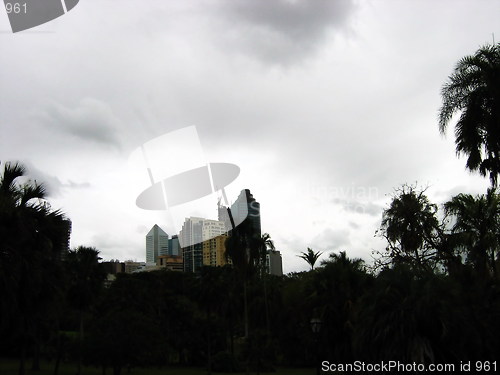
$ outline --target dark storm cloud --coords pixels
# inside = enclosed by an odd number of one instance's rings
[[[346,27],[355,7],[354,1],[348,0],[317,0],[313,1],[281,0],[270,1],[266,0],[230,0],[220,2],[227,17],[226,21],[229,26],[228,33],[224,36],[229,38],[232,45],[237,48],[266,62],[282,64],[287,64],[302,60],[315,51],[324,40],[329,31]]]
[[[104,103],[94,99],[87,98],[82,100],[75,108],[69,108],[60,104],[54,104],[47,108],[42,117],[46,124],[60,131],[84,140],[120,148],[120,143],[117,132],[119,122],[110,107]]]

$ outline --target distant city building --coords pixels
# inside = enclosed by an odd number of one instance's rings
[[[159,256],[157,260],[157,266],[162,268],[166,268],[168,270],[174,271],[178,271],[182,272],[184,270],[183,265],[183,260],[182,256],[178,255],[168,255],[166,256]]]
[[[163,255],[169,255],[168,252],[169,237],[167,233],[161,229],[158,225],[155,224],[146,236],[146,263],[155,264],[158,256]]]
[[[206,219],[195,217],[186,218],[179,235],[179,239],[182,249],[182,253],[184,264],[184,272],[197,272],[205,262],[204,258],[205,248],[204,250],[205,242],[225,234],[226,231],[224,222],[216,220]],[[218,248],[220,252],[223,245],[222,241]],[[213,249],[207,248],[208,252],[212,251],[212,253],[217,250]],[[222,263],[221,259],[218,263]]]
[[[276,250],[267,250],[266,255],[266,272],[269,274],[273,275],[282,276],[283,274],[282,263],[282,258],[280,252]]]
[[[178,235],[173,235],[168,241],[168,255],[179,256],[177,255],[181,256],[182,254],[179,240]]]
[[[229,216],[228,207],[221,205],[220,200],[218,203],[218,221],[220,221],[224,223],[225,230],[226,232],[230,231],[233,227]]]
[[[199,217],[189,217],[191,218],[186,218],[180,231],[178,237],[181,248],[185,248],[191,245],[202,242],[202,228],[204,219]]]
[[[203,265],[208,266],[223,266],[231,262],[226,260],[225,253],[225,242],[227,238],[227,234],[224,233],[216,237],[208,239],[203,241]]]
[[[186,218],[179,235],[179,240],[182,250],[184,272],[198,272],[203,263],[202,245],[203,237],[202,231],[204,218],[192,217]]]
[[[146,258],[148,266],[154,257],[157,266],[179,269],[182,260],[182,267],[185,272],[198,272],[203,265],[212,266],[222,266],[228,263],[225,257],[225,241],[234,223],[235,227],[247,219],[249,221],[255,236],[261,237],[260,204],[254,198],[249,189],[241,190],[238,197],[229,209],[218,202],[218,220],[214,220],[197,217],[186,218],[178,236],[173,236],[167,242],[167,252],[158,253]],[[269,253],[266,264],[271,274],[282,274],[281,257],[279,252]],[[153,237],[155,226],[148,235]],[[172,258],[178,255],[182,258]],[[169,236],[162,231],[167,237]]]
[[[255,200],[249,189],[243,189],[240,193],[237,199],[231,206],[231,214],[233,218],[235,226],[239,225],[245,220],[249,220],[254,231],[254,234],[260,237],[261,235],[260,205],[260,203]]]
[[[208,239],[216,237],[225,233],[226,233],[225,225],[224,222],[216,220],[205,219],[202,223],[202,240],[204,241]]]

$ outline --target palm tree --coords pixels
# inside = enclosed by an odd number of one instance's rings
[[[26,170],[21,164],[6,162],[0,180],[0,290],[6,302],[1,311],[3,326],[15,324],[20,343],[20,359],[19,374],[25,374],[25,355],[28,343],[33,343],[37,354],[39,346],[38,333],[40,324],[47,323],[47,319],[52,317],[50,313],[51,306],[57,302],[57,295],[61,286],[56,276],[60,270],[58,263],[61,249],[64,224],[64,215],[59,211],[52,211],[46,200],[46,194],[43,185],[30,181],[20,183],[19,179],[25,176]],[[35,354],[34,369],[38,368],[37,355]]]
[[[439,227],[439,222],[436,216],[437,210],[437,206],[431,203],[425,194],[425,190],[417,190],[414,186],[405,185],[397,189],[390,206],[384,210],[380,230],[381,236],[387,240],[388,244],[388,252],[387,256],[392,264],[397,263],[408,263],[421,269],[432,268],[435,255],[434,249],[436,233]]]
[[[467,156],[466,168],[472,171],[478,171],[483,176],[489,175],[492,185],[496,187],[500,170],[500,44],[483,46],[474,55],[463,57],[457,64],[454,71],[442,88],[441,92],[443,104],[439,112],[439,131],[444,134],[448,124],[456,112],[461,112],[460,117],[455,126],[455,135],[456,153],[459,155],[463,154]]]
[[[307,252],[301,252],[301,255],[296,255],[306,261],[311,267],[311,272],[314,268],[314,266],[319,257],[324,253],[320,252],[314,252],[311,248],[307,247]]]
[[[460,194],[452,198],[449,202],[445,203],[445,210],[447,214],[453,215],[455,219],[452,228],[452,235],[455,236],[457,245],[466,252],[467,262],[473,264],[480,275],[486,275],[491,274],[495,277],[497,274],[496,264],[500,253],[500,197],[493,189],[489,188],[486,195],[482,195],[475,197],[469,194]]]

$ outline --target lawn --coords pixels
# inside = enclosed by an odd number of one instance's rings
[[[133,368],[129,373],[126,368],[122,370],[122,375],[206,375],[207,371],[203,368],[183,367],[170,367],[166,368]],[[276,372],[260,374],[288,375],[315,375],[315,369],[295,368],[278,368]],[[0,375],[17,375],[19,362],[15,360],[0,359]],[[53,375],[54,363],[42,362],[40,371],[31,371],[31,361],[28,361],[26,367],[27,368],[26,375]],[[62,363],[59,371],[59,375],[76,375],[76,365],[72,364]],[[93,367],[84,367],[82,370],[82,375],[102,375],[102,369]],[[113,373],[111,368],[106,370],[106,375],[112,375]],[[220,373],[212,372],[212,375],[227,375],[227,373]],[[256,373],[250,373],[253,375]]]

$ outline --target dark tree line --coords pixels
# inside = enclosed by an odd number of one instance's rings
[[[78,374],[84,371],[82,364],[96,366],[119,375],[124,367],[181,365],[204,366],[209,371],[265,371],[278,365],[297,366],[315,366],[318,358],[341,362],[360,360],[397,360],[407,363],[457,363],[461,360],[494,360],[500,350],[500,299],[497,267],[500,235],[500,199],[493,189],[480,196],[458,195],[442,206],[443,215],[438,215],[440,207],[431,203],[422,190],[406,186],[398,190],[382,217],[381,234],[387,238],[388,248],[379,256],[379,270],[368,269],[362,260],[349,258],[345,252],[333,253],[314,269],[281,277],[266,275],[261,268],[264,249],[270,245],[270,236],[256,237],[245,223],[228,240],[228,256],[233,255],[233,266],[203,268],[199,274],[158,271],[119,275],[106,287],[97,249],[84,247],[70,251],[64,260],[60,258],[60,225],[63,216],[38,198],[22,198],[19,192],[30,191],[27,186],[10,183],[10,197],[2,191],[1,285],[3,294],[0,345],[3,354],[20,358],[20,374],[24,373],[28,358],[33,369],[39,368],[39,357],[50,359],[56,375],[61,361],[72,361]],[[320,333],[315,337],[309,324],[314,316],[322,321]],[[9,181],[9,173],[20,166],[6,164],[0,188]],[[22,238],[13,235],[25,230]]]

